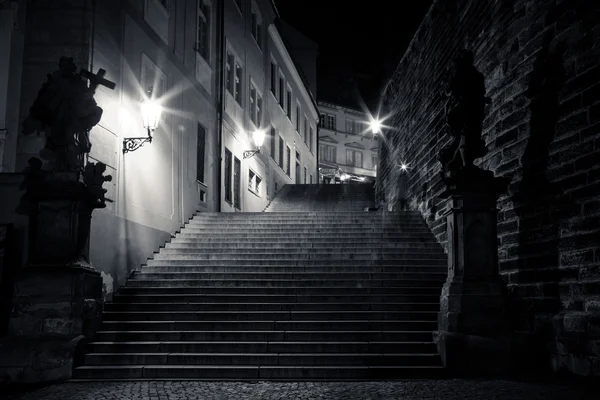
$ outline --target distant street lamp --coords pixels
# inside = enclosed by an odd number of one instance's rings
[[[381,132],[382,122],[381,120],[377,119],[371,119],[369,126],[373,134],[376,135]]]
[[[265,137],[265,133],[263,129],[258,129],[253,132],[253,140],[256,147],[256,149],[254,150],[247,150],[243,152],[243,158],[245,159],[253,157],[256,154],[260,152],[260,149],[264,142]]]
[[[123,153],[134,151],[143,146],[146,142],[151,143],[152,141],[152,133],[158,126],[158,125],[162,111],[162,107],[153,100],[152,99],[152,87],[150,87],[148,91],[148,98],[141,102],[141,111],[143,127],[147,130],[148,137],[141,137],[123,138]]]

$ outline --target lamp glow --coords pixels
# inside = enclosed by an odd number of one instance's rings
[[[376,119],[372,119],[370,122],[370,128],[372,132],[372,133],[376,134],[381,132],[381,128],[382,124],[380,120]]]
[[[157,128],[161,113],[162,113],[162,107],[155,102],[151,100],[146,100],[141,105],[141,110],[143,125],[148,131],[153,131]]]
[[[253,138],[255,146],[259,148],[263,145],[265,137],[265,133],[264,130],[260,129],[258,129],[253,132]]]

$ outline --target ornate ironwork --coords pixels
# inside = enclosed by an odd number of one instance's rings
[[[123,141],[123,153],[125,154],[136,150],[143,146],[146,142],[151,143],[152,139],[151,135],[146,137],[142,137],[124,138]]]
[[[245,159],[253,157],[255,155],[260,152],[260,149],[255,149],[257,150],[248,150],[243,152],[243,158]]]

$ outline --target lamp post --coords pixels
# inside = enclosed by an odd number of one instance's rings
[[[265,134],[264,130],[260,129],[258,129],[253,132],[253,140],[256,147],[256,149],[254,150],[247,150],[243,152],[243,158],[245,159],[253,157],[255,155],[260,152],[260,149],[264,142]]]
[[[151,143],[152,141],[152,133],[158,126],[162,109],[163,108],[152,99],[152,87],[149,88],[147,98],[142,101],[141,108],[141,113],[143,125],[147,132],[147,137],[141,137],[123,138],[123,153],[134,151],[143,146],[146,142]]]

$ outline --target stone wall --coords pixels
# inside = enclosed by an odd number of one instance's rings
[[[475,52],[475,65],[486,77],[486,89],[493,102],[487,108],[483,137],[490,152],[478,162],[480,166],[494,171],[497,176],[512,177],[509,193],[498,200],[498,234],[500,270],[509,287],[513,331],[534,338],[546,356],[543,365],[584,375],[600,375],[600,193],[600,63],[600,2],[585,0],[435,0],[383,93],[383,107],[394,114],[385,124],[396,129],[386,131],[382,144],[378,196],[390,210],[398,208],[405,195],[411,208],[420,210],[440,242],[446,247],[445,202],[439,198],[441,187],[437,158],[439,150],[451,140],[444,132],[444,101],[441,95],[454,58],[462,48]],[[408,162],[409,168],[406,188],[401,185],[400,162]]]

